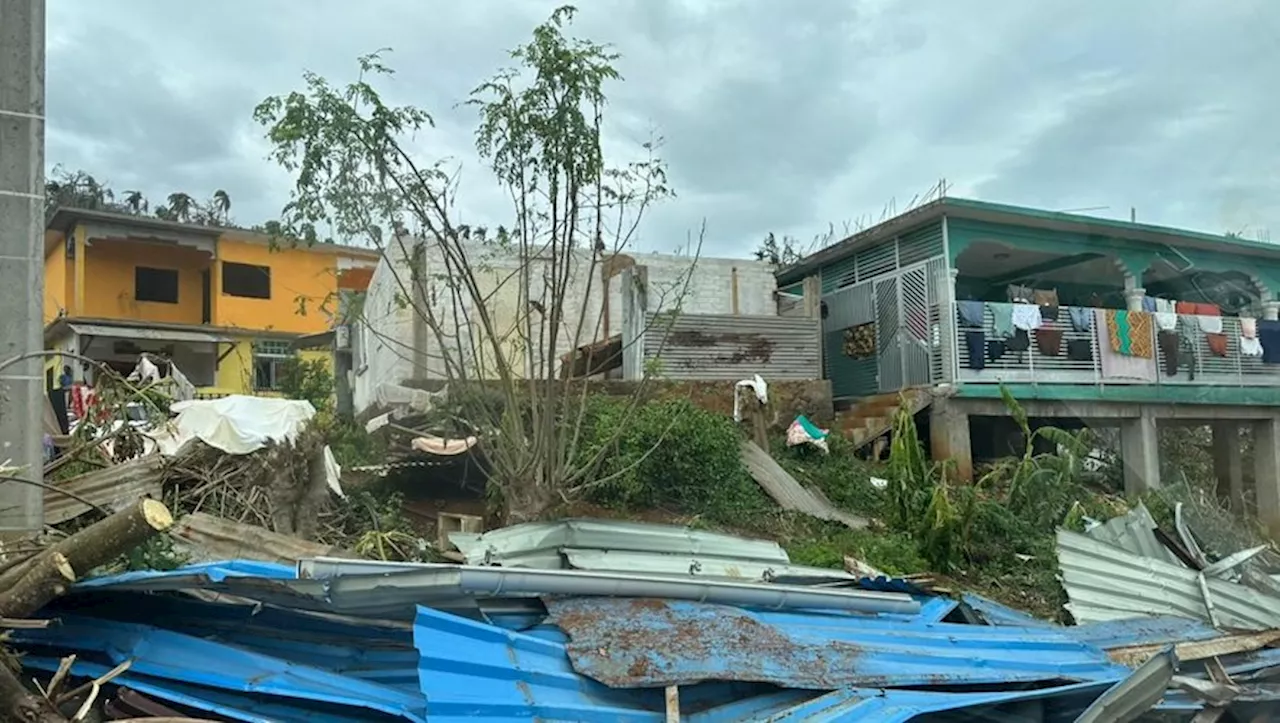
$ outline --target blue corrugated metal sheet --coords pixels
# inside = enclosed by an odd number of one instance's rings
[[[509,720],[545,719],[611,722],[654,721],[655,712],[665,709],[660,691],[615,691],[576,674],[562,645],[531,635],[507,631],[423,607],[419,610],[413,638],[420,654],[419,682],[428,702],[428,714],[434,722],[440,718],[479,718]]]
[[[164,678],[155,678],[128,672],[116,678],[114,682],[163,701],[226,717],[232,720],[253,723],[366,723],[372,721],[404,720],[367,710],[354,712],[349,709],[305,705],[303,701],[282,702],[278,699],[264,700]],[[73,677],[96,678],[105,675],[112,666],[82,661],[76,661],[70,671]],[[23,656],[23,665],[30,669],[48,672],[56,671],[59,667],[60,659],[55,657]]]
[[[93,578],[77,583],[75,587],[79,589],[98,587],[127,585],[131,583],[162,581],[189,581],[193,583],[220,583],[232,578],[256,578],[272,580],[287,580],[297,578],[294,566],[248,560],[233,560],[189,565],[170,571],[137,571]]]
[[[579,598],[547,601],[551,621],[570,636],[568,651],[577,671],[614,687],[658,686],[704,680],[729,680],[766,682],[792,688],[831,689],[848,686],[894,686],[990,683],[1028,681],[1119,679],[1126,669],[1111,663],[1100,649],[1077,642],[1055,631],[988,627],[948,623],[910,624],[859,616],[806,616],[788,621],[732,607],[666,600],[612,600]]]
[[[426,721],[422,694],[407,692],[220,643],[144,625],[65,615],[58,625],[39,630],[15,631],[13,639],[38,657],[46,650],[76,653],[84,663],[109,665],[132,661],[127,675],[187,684],[201,688],[255,697],[328,704],[333,707],[365,711],[366,715],[374,712],[413,721]]]
[[[1221,637],[1225,634],[1203,621],[1171,616],[1145,616],[1060,628],[1076,639],[1104,649],[1138,646],[1155,645],[1210,639]]]
[[[981,618],[991,625],[1001,626],[1047,628],[1061,627],[1049,621],[1045,621],[995,601],[973,593],[963,593],[961,601],[978,613]]]

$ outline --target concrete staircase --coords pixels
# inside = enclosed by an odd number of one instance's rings
[[[935,398],[927,388],[912,388],[894,392],[881,394],[861,399],[852,408],[838,413],[836,417],[836,429],[859,450],[870,445],[873,459],[881,459],[887,449],[889,434],[892,430],[894,420],[900,408],[905,404],[913,415],[927,408]]]

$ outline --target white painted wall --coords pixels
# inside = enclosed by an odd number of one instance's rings
[[[353,333],[353,344],[365,344],[354,360],[352,391],[356,414],[365,411],[373,402],[378,384],[398,384],[408,379],[446,379],[445,350],[474,374],[490,365],[495,353],[492,344],[471,334],[477,323],[468,292],[454,293],[439,245],[417,241],[423,245],[424,275],[427,300],[452,336],[442,345],[435,335],[420,326],[415,343],[415,312],[402,302],[408,299],[396,278],[408,289],[411,285],[411,241],[390,250],[374,272],[365,303],[363,321]],[[775,278],[768,263],[739,259],[700,258],[690,274],[690,257],[664,254],[633,254],[636,267],[645,267],[648,275],[647,306],[651,312],[679,307],[689,314],[733,314],[732,288],[737,275],[738,314],[776,316]],[[545,347],[546,321],[526,300],[545,302],[545,270],[531,269],[527,291],[521,288],[519,256],[512,251],[478,245],[468,250],[470,262],[488,299],[501,345],[510,358],[525,357],[526,324],[533,324],[534,348]],[[556,359],[580,345],[622,333],[623,307],[621,274],[608,280],[608,323],[604,318],[605,283],[601,278],[601,267],[585,251],[578,257],[565,298],[565,318],[557,335]],[[525,372],[545,376],[540,368]]]

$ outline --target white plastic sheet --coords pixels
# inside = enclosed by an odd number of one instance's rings
[[[315,415],[315,408],[308,401],[234,395],[214,400],[194,400],[175,403],[171,407],[177,416],[168,423],[164,432],[153,435],[163,454],[174,455],[188,440],[197,439],[226,453],[236,455],[248,454],[262,448],[270,441],[292,443],[298,434]]]

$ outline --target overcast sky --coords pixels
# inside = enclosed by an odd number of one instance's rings
[[[878,219],[890,203],[900,211],[944,177],[952,195],[1059,210],[1109,206],[1092,214],[1127,218],[1132,205],[1142,221],[1213,231],[1267,229],[1280,241],[1280,5],[1276,0],[1053,1],[999,0],[786,0],[584,0],[572,33],[617,46],[624,81],[611,88],[610,149],[632,149],[654,129],[666,139],[664,150],[678,198],[655,210],[643,230],[643,247],[670,251],[706,219],[706,254],[745,257],[768,231],[809,239],[823,228]],[[474,109],[457,106],[557,4],[527,0],[302,0],[183,2],[152,0],[48,0],[48,162],[91,172],[118,190],[138,188],[157,200],[178,189],[203,199],[220,187],[230,192],[234,220],[246,226],[272,218],[287,199],[291,178],[264,158],[267,148],[250,112],[261,98],[298,88],[304,68],[344,83],[352,78],[356,56],[387,46],[396,74],[385,95],[430,110],[439,122],[429,148],[461,164],[464,221],[492,226],[509,219],[508,206],[473,151]]]

